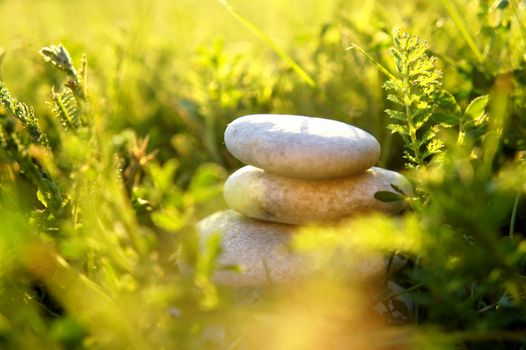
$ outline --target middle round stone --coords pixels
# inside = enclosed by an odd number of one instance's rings
[[[234,173],[227,179],[224,189],[225,201],[229,207],[239,213],[248,217],[267,221],[290,224],[327,223],[332,223],[344,218],[360,213],[375,211],[390,213],[397,213],[405,207],[405,202],[399,201],[385,203],[374,198],[374,194],[379,191],[394,191],[390,184],[396,185],[409,195],[413,190],[408,180],[399,173],[376,167],[372,168],[361,174],[349,177],[321,180],[310,180],[290,178],[269,173],[261,169],[251,166],[245,166]]]

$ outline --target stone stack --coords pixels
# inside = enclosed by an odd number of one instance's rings
[[[227,179],[224,189],[224,197],[231,210],[215,214],[203,220],[198,227],[203,243],[213,232],[222,234],[223,253],[219,258],[220,265],[236,265],[241,267],[241,272],[219,271],[216,276],[218,282],[233,285],[263,285],[267,283],[288,281],[304,274],[302,258],[289,252],[288,246],[291,236],[301,226],[311,224],[333,224],[357,214],[375,211],[395,214],[404,208],[404,202],[381,202],[373,197],[377,191],[393,191],[392,183],[410,194],[412,186],[401,174],[374,166],[380,156],[380,145],[373,136],[358,128],[338,121],[294,115],[249,115],[237,119],[228,126],[225,133],[226,148],[237,158],[248,165],[235,172]],[[385,259],[379,256],[362,256],[358,255],[349,258],[358,277],[371,278],[385,275]]]

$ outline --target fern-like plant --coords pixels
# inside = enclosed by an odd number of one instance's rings
[[[66,90],[58,92],[53,88],[52,91],[50,104],[52,108],[53,113],[57,116],[60,121],[61,125],[67,130],[72,129],[76,129],[80,126],[79,115],[79,111],[78,104],[74,97],[73,93],[69,90]]]
[[[61,45],[57,46],[52,46],[41,49],[40,53],[45,61],[66,73],[68,79],[65,84],[66,89],[57,91],[54,87],[52,91],[51,100],[53,112],[59,119],[63,127],[68,130],[75,130],[87,124],[87,120],[82,118],[83,114],[83,108],[87,100],[86,88],[87,74],[87,59],[83,55],[81,69],[78,73],[66,48]]]
[[[400,31],[394,31],[394,46],[389,50],[394,58],[396,66],[396,75],[390,75],[390,79],[384,83],[383,87],[388,93],[388,99],[400,108],[396,109],[387,109],[386,111],[392,122],[387,126],[392,132],[401,135],[406,146],[404,156],[408,161],[408,167],[419,167],[425,164],[429,157],[439,152],[443,146],[442,142],[436,138],[437,126],[432,124],[431,117],[437,105],[437,99],[441,90],[441,82],[442,72],[435,67],[436,58],[427,56],[428,44],[417,36]]]
[[[4,107],[0,111],[0,164],[17,164],[12,168],[16,169],[35,185],[38,199],[46,209],[34,211],[33,215],[41,215],[48,228],[54,226],[52,218],[57,217],[67,203],[67,196],[60,187],[59,182],[48,173],[38,157],[32,155],[41,153],[36,146],[43,147],[46,151],[53,152],[50,146],[46,132],[42,130],[35,115],[34,108],[14,98],[0,80],[0,107]],[[41,53],[45,61],[65,72],[68,78],[65,84],[65,88],[58,92],[53,88],[50,102],[54,112],[58,117],[65,130],[75,130],[87,125],[84,108],[87,104],[86,91],[86,74],[87,60],[83,58],[80,74],[76,71],[69,54],[63,46],[52,46],[41,49]],[[30,139],[24,134],[19,133],[14,120],[3,116],[3,110],[14,116],[31,137]]]
[[[0,82],[0,105],[8,112],[14,116],[28,133],[30,137],[25,134],[19,133],[15,120],[4,115],[0,112],[0,163],[8,173],[20,172],[29,180],[34,184],[37,189],[37,195],[39,199],[52,214],[56,214],[60,209],[64,202],[63,194],[56,181],[46,172],[44,168],[34,156],[34,153],[43,153],[37,149],[50,150],[48,139],[45,132],[40,127],[33,108],[13,97],[5,86],[3,82]],[[0,178],[5,178],[4,174],[0,171]],[[3,188],[0,183],[0,190]]]
[[[48,147],[48,140],[45,134],[41,129],[36,118],[33,107],[31,107],[13,97],[5,86],[3,82],[0,82],[0,105],[12,114],[17,119],[21,122],[22,126],[26,129],[31,136],[33,141],[45,147]]]

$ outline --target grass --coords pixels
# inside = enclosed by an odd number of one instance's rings
[[[524,55],[524,7],[519,1],[391,1],[229,1],[112,1],[7,0],[0,2],[0,261],[0,348],[99,349],[181,348],[186,349],[316,349],[321,348],[386,349],[522,349],[526,345],[525,326],[526,252],[525,233],[526,67]],[[238,116],[253,113],[290,113],[327,117],[351,123],[372,132],[382,144],[381,166],[404,172],[413,184],[416,194],[379,193],[377,199],[404,198],[411,206],[399,217],[363,216],[339,227],[308,227],[295,237],[292,248],[309,258],[316,273],[293,285],[236,289],[214,284],[215,260],[221,249],[217,238],[203,248],[196,242],[195,222],[225,207],[221,192],[226,176],[241,165],[224,148],[223,133],[227,124]],[[358,250],[404,257],[404,268],[388,277],[406,289],[391,295],[381,286],[354,279],[349,259]],[[388,316],[378,317],[371,311],[379,300],[393,305]],[[409,296],[415,304],[412,312],[395,297]]]

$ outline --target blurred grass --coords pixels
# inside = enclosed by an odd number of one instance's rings
[[[0,107],[0,349],[147,349],[151,348],[226,349],[248,348],[299,349],[337,348],[370,349],[519,349],[526,347],[524,318],[526,261],[524,196],[526,136],[526,70],[523,33],[524,4],[517,1],[405,1],[281,0],[228,1],[240,17],[236,19],[219,1],[102,0],[0,0],[0,77],[13,96],[33,107],[51,147],[34,144],[22,125]],[[293,249],[312,258],[316,273],[298,284],[236,290],[213,284],[214,260],[221,248],[216,240],[200,251],[194,224],[209,214],[225,208],[221,192],[226,175],[241,165],[225,149],[222,135],[227,124],[238,116],[253,113],[290,113],[325,117],[349,122],[372,132],[382,144],[381,166],[399,170],[404,168],[402,139],[388,132],[385,108],[394,108],[382,86],[386,78],[361,52],[345,49],[355,43],[392,73],[396,64],[389,52],[395,27],[425,38],[443,73],[443,88],[449,92],[457,109],[440,122],[436,137],[445,143],[445,152],[406,174],[416,187],[410,210],[399,217],[361,217],[335,228],[307,227],[294,241]],[[386,299],[387,281],[379,286],[354,279],[348,257],[359,248],[406,257],[406,266],[392,277],[406,289],[416,306],[405,322],[370,312],[378,301]],[[41,59],[40,48],[61,43],[67,48],[79,72],[83,53],[88,58],[87,101],[75,101],[86,125],[64,129],[50,107],[51,91],[67,91],[67,75]],[[387,297],[403,314],[408,309]],[[238,21],[254,24],[252,32]],[[304,71],[314,82],[314,86],[298,71]],[[178,269],[182,259],[190,269]],[[476,100],[479,107],[465,111]]]

